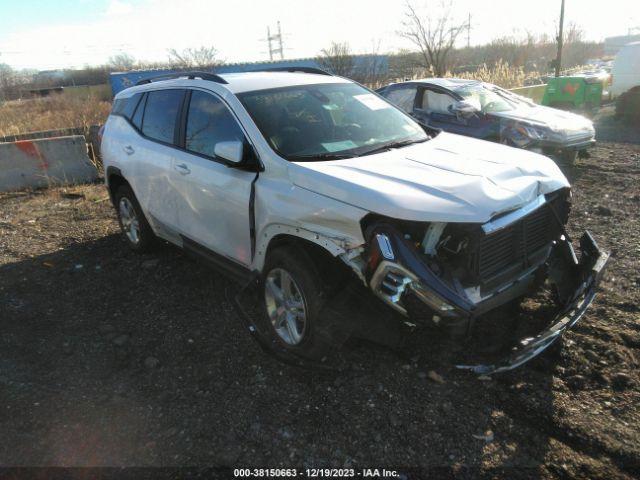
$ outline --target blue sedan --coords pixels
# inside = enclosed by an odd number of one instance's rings
[[[592,122],[584,117],[568,112],[538,105],[528,99],[491,84],[473,80],[435,78],[395,83],[382,88],[376,91],[422,123],[449,132],[497,142],[520,148],[524,148],[553,157],[563,163],[572,164],[579,152],[586,155],[586,149],[595,144],[595,132]]]

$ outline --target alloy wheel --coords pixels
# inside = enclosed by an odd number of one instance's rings
[[[132,203],[127,197],[121,197],[119,204],[119,214],[123,230],[130,242],[137,246],[140,240],[140,223],[135,209]]]
[[[291,275],[285,270],[281,268],[274,268],[267,275],[265,281],[265,298],[267,313],[276,333],[284,343],[294,346],[302,343],[307,327],[307,311],[305,301],[301,290]]]

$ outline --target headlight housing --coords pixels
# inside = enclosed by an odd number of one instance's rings
[[[507,130],[503,136],[514,144],[519,147],[527,147],[533,142],[546,139],[550,130],[543,127],[535,126],[528,124],[517,123]]]

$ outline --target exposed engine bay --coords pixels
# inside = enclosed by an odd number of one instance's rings
[[[478,317],[496,308],[523,297],[545,284],[551,288],[562,315],[550,320],[550,328],[534,339],[530,339],[515,352],[516,356],[498,365],[482,365],[466,367],[480,373],[493,373],[514,368],[538,354],[548,346],[567,328],[577,321],[593,299],[595,288],[608,258],[606,253],[601,252],[589,233],[585,232],[580,240],[580,256],[576,255],[565,227],[570,209],[570,190],[566,188],[539,197],[520,208],[497,215],[485,224],[425,222],[405,222],[383,218],[365,219],[363,225],[367,246],[362,255],[364,262],[364,280],[377,296],[416,325],[429,323],[444,326],[463,323],[468,331]]]

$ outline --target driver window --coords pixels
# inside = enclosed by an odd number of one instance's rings
[[[222,101],[210,94],[193,89],[190,102],[186,127],[185,149],[211,157],[215,157],[214,151],[216,143],[226,141],[244,141],[244,133],[233,116]]]
[[[449,107],[455,103],[455,99],[449,95],[430,90],[425,90],[423,96],[421,108],[430,113],[436,113],[451,114]]]

